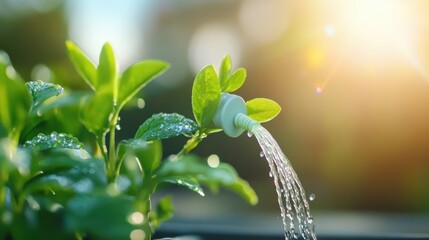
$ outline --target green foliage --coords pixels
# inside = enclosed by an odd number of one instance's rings
[[[246,102],[246,106],[248,114],[249,117],[259,122],[266,122],[271,120],[279,114],[281,110],[281,108],[279,104],[272,100],[264,98],[256,98]]]
[[[153,140],[165,139],[173,137],[180,135],[188,135],[194,133],[198,129],[198,125],[192,120],[188,119],[183,116],[176,113],[169,114],[162,113],[154,115],[148,119],[141,125],[136,133],[135,138],[143,139],[148,141]]]
[[[112,99],[112,93],[105,91],[97,92],[94,94],[86,101],[81,110],[81,118],[82,122],[89,131],[95,134],[99,138],[104,136],[108,131],[111,123],[110,119],[114,110]]]
[[[119,68],[112,47],[109,43],[103,45],[99,58],[99,66],[95,65],[78,46],[67,40],[66,46],[71,62],[91,90],[78,92],[64,89],[59,85],[37,81],[25,83],[15,71],[6,53],[0,52],[0,214],[2,223],[0,227],[0,239],[25,239],[29,236],[42,239],[128,239],[134,231],[150,239],[156,228],[173,216],[174,208],[170,197],[161,198],[152,209],[151,197],[159,187],[167,183],[183,186],[203,196],[203,186],[216,193],[219,188],[229,189],[242,197],[251,204],[256,204],[258,200],[256,194],[246,181],[240,178],[232,166],[222,163],[215,167],[210,167],[203,158],[187,154],[193,149],[209,134],[219,130],[213,128],[212,120],[218,109],[222,93],[235,91],[242,86],[246,78],[246,72],[242,67],[231,73],[231,58],[227,55],[222,62],[219,75],[212,65],[205,67],[196,76],[192,90],[192,107],[195,121],[176,113],[168,114],[162,113],[154,115],[141,124],[133,139],[120,141],[117,145],[115,135],[121,110],[139,91],[168,68],[170,64],[157,60],[144,60],[130,66],[122,73],[117,72]],[[280,107],[270,100],[255,99],[247,103],[249,115],[260,121],[267,121],[279,113]],[[189,138],[180,152],[172,157],[162,160],[162,140],[180,135]],[[81,138],[82,131],[92,137]],[[70,134],[74,130],[77,134]]]
[[[157,173],[157,177],[160,181],[164,181],[172,183],[176,183],[180,180],[187,179],[187,180],[191,179],[192,181],[184,184],[178,184],[188,187],[188,183],[191,185],[191,189],[198,192],[197,186],[191,182],[197,182],[205,185],[209,187],[212,192],[217,192],[220,186],[233,191],[241,196],[251,204],[256,204],[258,200],[257,196],[253,189],[249,186],[248,182],[240,178],[232,166],[226,163],[221,163],[216,167],[211,167],[204,161],[198,157],[192,155],[188,155],[180,160],[171,159],[164,161],[162,166],[159,169]],[[171,181],[171,179],[177,179],[176,182]]]
[[[144,140],[140,139],[133,139],[129,140],[125,140],[120,143],[118,149],[118,159],[122,159],[127,157],[131,158],[135,158],[138,160],[143,172],[147,175],[151,176],[150,175],[159,165],[161,161],[162,157],[162,145],[160,141],[152,141],[148,142]]]
[[[6,132],[8,137],[12,138],[15,142],[19,138],[19,134],[23,127],[27,118],[30,108],[30,96],[26,87],[20,76],[16,72],[10,62],[8,55],[0,50],[0,125],[4,132]]]

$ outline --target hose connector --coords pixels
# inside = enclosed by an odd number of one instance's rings
[[[221,101],[217,112],[213,120],[214,125],[219,128],[223,129],[226,135],[232,137],[237,137],[241,135],[245,130],[251,130],[256,124],[259,125],[259,122],[251,119],[247,116],[247,111],[245,103],[243,99],[239,96],[233,94],[223,93],[221,97]]]
[[[242,113],[238,113],[240,114],[237,114],[234,120],[235,125],[240,128],[248,131],[252,131],[252,129],[258,126],[260,126],[260,123],[257,121],[252,119],[247,115]]]

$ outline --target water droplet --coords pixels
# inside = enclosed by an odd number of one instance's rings
[[[117,124],[116,127],[117,130],[121,130],[121,128],[119,124]]]
[[[313,193],[309,195],[309,199],[310,201],[314,201],[316,197],[315,194],[314,195]]]
[[[253,136],[253,133],[249,131],[248,130],[247,135],[249,138]]]
[[[36,114],[38,115],[36,116],[40,116],[38,117],[42,116],[42,113],[39,109]]]
[[[261,151],[259,155],[261,156],[259,157],[264,157],[265,155],[263,151]]]
[[[269,177],[272,178],[273,176],[273,174],[271,170],[269,173]]]

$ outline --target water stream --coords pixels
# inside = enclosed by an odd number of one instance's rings
[[[317,240],[314,228],[314,220],[310,213],[310,209],[305,192],[300,182],[296,173],[292,167],[291,164],[271,134],[263,127],[259,125],[250,130],[251,134],[255,135],[262,149],[261,156],[265,156],[270,168],[270,175],[273,179],[278,197],[278,203],[280,207],[282,220],[284,228],[285,240],[300,238]]]

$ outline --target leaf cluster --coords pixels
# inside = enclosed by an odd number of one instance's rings
[[[135,231],[142,231],[146,239],[150,239],[156,228],[163,222],[172,218],[174,208],[170,196],[163,197],[152,207],[151,197],[157,190],[167,184],[175,184],[189,189],[204,197],[206,188],[215,193],[220,188],[230,189],[251,204],[256,204],[258,199],[248,182],[240,178],[232,166],[222,161],[217,167],[208,166],[206,159],[189,153],[210,133],[216,132],[211,123],[219,105],[221,94],[235,91],[242,86],[246,78],[246,72],[243,67],[231,72],[231,60],[228,55],[223,59],[219,73],[210,64],[197,74],[193,85],[192,104],[195,121],[176,113],[162,113],[154,115],[141,124],[134,137],[116,143],[115,134],[122,109],[143,88],[168,68],[170,64],[159,60],[146,60],[133,64],[120,73],[112,46],[108,42],[102,47],[98,67],[74,42],[66,41],[66,47],[70,60],[84,81],[88,84],[90,91],[78,92],[66,89],[57,84],[38,81],[25,82],[14,69],[6,53],[0,51],[0,213],[2,223],[0,227],[0,239],[10,238],[17,239],[127,239]],[[279,113],[280,107],[273,100],[258,98],[245,102],[250,117],[261,122],[269,121]],[[180,153],[166,157],[162,156],[162,140],[175,137],[183,134],[188,139]],[[60,127],[66,131],[48,131],[49,120],[70,108],[79,111],[75,119],[65,119]],[[70,133],[82,125],[94,136],[90,139],[79,139]]]

